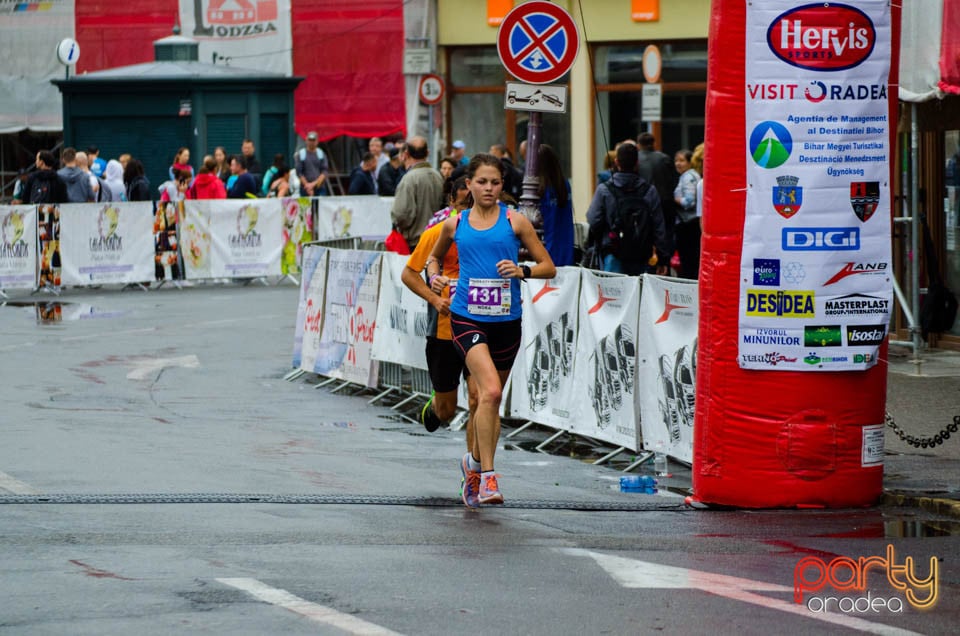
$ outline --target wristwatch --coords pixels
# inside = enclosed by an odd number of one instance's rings
[[[525,280],[531,277],[532,274],[531,269],[528,265],[521,265],[521,270],[523,274],[523,276],[522,280]]]

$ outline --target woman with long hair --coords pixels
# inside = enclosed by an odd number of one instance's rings
[[[176,171],[184,172],[188,174],[189,179],[193,179],[194,173],[193,168],[189,165],[190,157],[190,150],[186,147],[180,147],[174,157],[173,162],[169,169],[169,176],[172,181],[176,181],[177,179]]]
[[[434,293],[441,293],[451,280],[441,272],[441,264],[452,244],[456,244],[459,257],[459,275],[456,292],[449,307],[453,343],[476,384],[478,400],[474,418],[475,432],[473,448],[460,460],[463,481],[462,500],[470,508],[485,504],[503,504],[503,499],[494,470],[494,458],[500,432],[499,409],[503,388],[521,343],[521,324],[520,281],[532,278],[550,279],[556,275],[556,268],[529,220],[522,215],[510,210],[500,200],[503,183],[503,167],[499,159],[490,154],[480,153],[471,158],[466,171],[467,185],[474,200],[474,206],[443,222],[439,239],[426,263],[429,284]],[[516,262],[521,245],[527,250],[534,262],[533,266]]]
[[[680,278],[697,279],[699,272],[701,228],[697,208],[697,190],[701,175],[692,163],[693,153],[686,148],[676,152],[674,161],[676,169],[680,176],[674,193],[677,215],[675,230],[676,245],[680,260]]]
[[[539,163],[539,183],[540,211],[542,219],[543,242],[553,261],[556,266],[574,265],[574,222],[570,184],[563,172],[559,158],[554,149],[549,144],[541,144],[538,151]]]

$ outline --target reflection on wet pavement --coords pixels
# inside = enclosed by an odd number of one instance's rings
[[[23,308],[34,308],[37,323],[44,325],[60,323],[66,321],[74,321],[96,319],[106,319],[120,317],[130,312],[125,310],[106,310],[89,304],[54,301],[8,301],[0,303],[0,307]]]

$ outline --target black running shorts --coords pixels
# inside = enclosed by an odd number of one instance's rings
[[[468,350],[478,344],[486,344],[490,350],[490,354],[496,369],[503,371],[511,369],[520,347],[521,341],[521,319],[501,322],[481,322],[451,312],[451,325],[453,336],[453,342],[459,355],[465,360]]]
[[[426,346],[425,351],[428,369],[433,389],[440,394],[456,390],[458,388],[461,374],[465,373],[465,364],[451,340],[440,339],[429,335],[426,339]]]

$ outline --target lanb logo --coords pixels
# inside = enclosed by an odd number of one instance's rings
[[[849,69],[857,66],[869,58],[876,44],[877,35],[872,20],[859,9],[848,5],[820,3],[793,8],[778,16],[769,26],[767,32],[767,43],[772,52],[783,61],[794,66],[810,70],[827,72]]]

